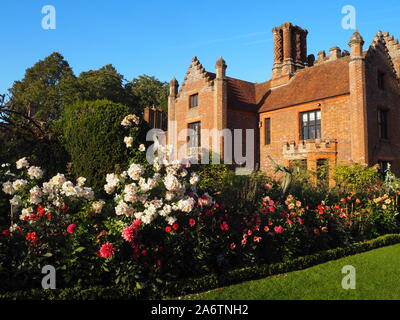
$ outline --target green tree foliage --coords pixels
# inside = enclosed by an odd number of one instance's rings
[[[91,101],[105,99],[117,103],[121,103],[127,105],[132,105],[133,102],[124,86],[124,78],[110,63],[97,70],[91,70],[86,72],[82,72],[77,79],[79,93],[78,94],[80,100],[89,100]]]
[[[169,86],[167,82],[163,82],[152,76],[142,75],[134,79],[126,85],[127,90],[130,91],[133,96],[135,103],[135,112],[138,114],[142,114],[144,108],[153,106],[153,105],[167,111],[168,103],[168,94]]]
[[[11,89],[9,90],[12,97],[12,105],[15,110],[24,114],[30,115],[37,120],[45,121],[58,119],[60,114],[63,101],[63,92],[64,82],[69,82],[73,81],[74,77],[72,70],[68,63],[61,54],[54,52],[43,60],[41,60],[32,67],[27,69],[24,78],[19,81],[15,81]]]
[[[72,162],[71,173],[77,177],[82,176],[87,177],[89,185],[99,192],[103,189],[106,174],[113,172],[120,172],[120,169],[126,166],[128,159],[128,150],[123,140],[126,133],[125,128],[121,126],[121,121],[129,112],[129,107],[106,100],[91,101],[77,102],[66,107],[63,114],[62,125],[64,138],[64,143],[71,157]]]

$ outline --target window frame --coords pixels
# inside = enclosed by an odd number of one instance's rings
[[[321,139],[322,135],[322,114],[321,109],[312,109],[314,110],[303,111],[305,112],[300,112],[299,123],[300,121],[300,136],[301,140],[310,140]],[[311,123],[310,116],[310,114],[314,114],[314,124],[308,124],[309,123]],[[305,114],[307,115],[307,126],[303,124],[305,123],[303,119]],[[311,129],[309,128],[314,128],[314,137],[311,137]],[[307,128],[307,136],[306,138],[305,132],[305,128]],[[318,116],[318,112],[319,114],[319,119]]]
[[[381,91],[385,90],[385,83],[386,85],[385,77],[385,73],[381,71],[378,71],[377,78],[377,85],[378,89],[383,90]]]
[[[197,134],[197,145],[193,145],[189,144],[192,141],[194,140],[190,139],[191,135],[187,137],[188,140],[188,148],[200,148],[201,146],[201,121],[196,121],[187,124],[187,128],[190,129],[194,130]],[[196,126],[198,126],[198,129],[195,129]]]
[[[264,132],[264,144],[266,145],[270,145],[271,143],[271,119],[272,118],[268,117],[264,119],[264,127],[265,125]]]
[[[199,94],[197,93],[195,93],[189,96],[189,109],[192,108],[194,108],[198,106],[199,104]]]
[[[377,114],[378,134],[379,139],[382,140],[389,140],[389,118],[388,113],[389,115],[389,110],[381,107],[378,107]],[[381,116],[384,115],[383,117]]]

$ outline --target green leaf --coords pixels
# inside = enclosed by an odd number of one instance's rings
[[[79,247],[73,251],[78,253],[83,251],[84,249],[85,251],[85,247]]]

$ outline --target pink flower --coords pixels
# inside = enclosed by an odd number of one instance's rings
[[[140,229],[142,222],[141,220],[137,219],[133,221],[132,226],[138,229]]]
[[[67,232],[71,234],[74,234],[76,232],[77,226],[74,224],[70,224],[67,228]]]
[[[282,233],[283,233],[284,229],[283,231],[283,227],[279,226],[275,226],[277,227],[274,227],[274,231],[279,234]]]
[[[111,243],[106,243],[102,245],[98,253],[99,256],[106,259],[113,257],[115,252],[114,249],[113,244]]]
[[[223,231],[227,231],[229,230],[229,226],[225,221],[220,225],[220,229]]]
[[[127,227],[122,230],[122,236],[124,240],[128,242],[132,242],[134,239],[136,235],[136,228],[132,225]]]
[[[192,217],[191,219],[190,217],[189,222],[190,227],[194,227],[196,223],[196,222]]]
[[[232,250],[236,248],[236,244],[235,243],[231,243],[230,246],[230,247]]]

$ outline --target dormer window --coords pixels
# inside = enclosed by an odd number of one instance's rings
[[[192,108],[198,106],[198,94],[194,94],[190,96],[189,99],[189,107]]]

